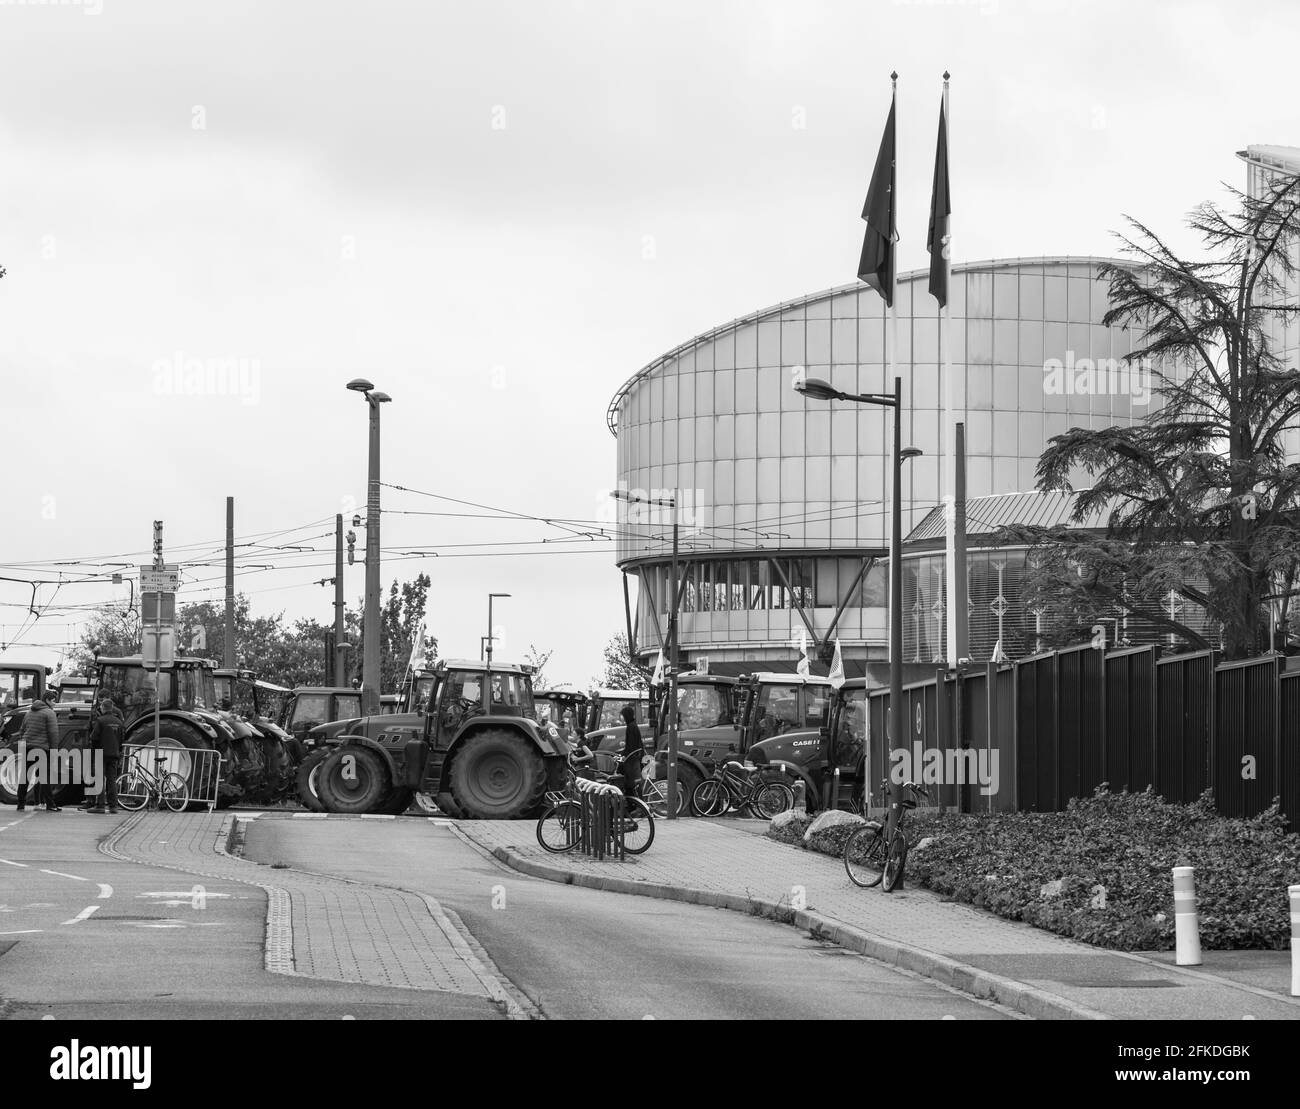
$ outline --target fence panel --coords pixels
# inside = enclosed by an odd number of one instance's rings
[[[1017,776],[1019,805],[1022,810],[1051,811],[1060,807],[1058,783],[1059,743],[1056,728],[1056,658],[1053,653],[1020,660],[1016,667],[1016,731],[1018,750]]]
[[[1217,806],[1226,816],[1253,816],[1267,808],[1279,791],[1279,762],[1278,758],[1280,673],[1276,657],[1221,664],[1215,672],[1215,716],[1213,780]]]
[[[1174,803],[1191,803],[1210,785],[1210,755],[1215,656],[1211,651],[1158,660],[1156,667],[1157,773],[1161,795]]]
[[[1156,719],[1155,670],[1158,648],[1150,646],[1113,652],[1105,658],[1105,751],[1104,778],[1112,791],[1142,791],[1155,782]]]
[[[1103,778],[1101,773],[1104,725],[1103,653],[1095,647],[1081,647],[1061,651],[1058,655],[1056,690],[1060,760],[1058,779],[1060,807],[1070,798],[1090,795]]]
[[[1290,831],[1300,830],[1300,670],[1280,676],[1279,684],[1280,718],[1280,792],[1282,799],[1282,809],[1290,821]]]

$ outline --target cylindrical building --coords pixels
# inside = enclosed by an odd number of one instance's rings
[[[666,633],[670,576],[671,511],[641,507],[635,498],[676,499],[680,514],[682,576],[680,638],[687,660],[706,660],[715,672],[792,668],[801,634],[828,657],[832,638],[839,638],[849,674],[886,657],[891,413],[886,408],[809,401],[792,387],[799,375],[824,379],[847,393],[886,393],[894,388],[885,361],[886,310],[879,295],[856,283],[803,297],[743,317],[689,340],[639,371],[621,387],[609,405],[608,422],[617,439],[618,485],[635,500],[621,508],[617,564],[637,585],[633,623],[638,655],[652,661]],[[1097,280],[1102,259],[1064,257],[992,261],[953,267],[950,303],[954,416],[966,423],[968,498],[1034,490],[1036,463],[1048,439],[1072,426],[1099,427],[1139,420],[1153,403],[1148,376],[1119,364],[1132,348],[1129,332],[1101,324],[1108,305],[1106,284]],[[904,536],[941,500],[944,364],[936,302],[927,291],[925,270],[898,277],[896,374],[903,380],[903,445],[924,451],[903,470]]]

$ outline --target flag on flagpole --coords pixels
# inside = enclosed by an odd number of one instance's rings
[[[807,639],[806,632],[801,628],[799,649],[801,656],[797,665],[797,673],[801,676],[806,677],[810,676],[810,660],[808,656]]]
[[[858,270],[858,278],[881,295],[888,307],[892,307],[895,288],[895,244],[897,240],[895,217],[895,94],[891,99],[891,106],[861,217],[867,224]],[[897,74],[892,74],[895,85]]]
[[[930,258],[929,292],[937,299],[940,308],[946,307],[948,299],[949,263],[949,218],[951,213],[949,183],[946,102],[946,95],[941,102],[929,224],[926,243]]]
[[[837,636],[834,645],[834,653],[829,674],[830,685],[837,690],[843,686],[846,681],[840,644]]]
[[[665,663],[663,648],[661,647],[659,651],[655,668],[650,683],[653,687],[663,684]]]
[[[408,670],[414,669],[419,661],[423,659],[426,647],[426,623],[421,620],[407,666]]]

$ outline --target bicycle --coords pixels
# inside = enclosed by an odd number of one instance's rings
[[[697,816],[720,816],[730,811],[742,811],[748,808],[753,815],[767,819],[794,807],[794,792],[786,783],[762,780],[753,764],[730,760],[715,767],[711,776],[697,784],[691,796],[691,809]]]
[[[545,796],[545,807],[537,822],[536,837],[540,846],[553,853],[572,851],[583,844],[581,806],[576,785],[578,771],[570,755],[566,786],[560,790],[548,791]],[[624,812],[621,827],[624,851],[628,854],[642,854],[649,848],[654,838],[654,817],[650,808],[640,797],[624,795]],[[591,771],[582,776],[609,784],[620,776]]]
[[[902,828],[906,810],[918,807],[918,796],[930,796],[925,789],[913,782],[907,781],[900,787],[904,794],[893,830],[875,820],[869,821],[851,835],[845,845],[843,858],[846,871],[852,882],[861,888],[871,888],[882,883],[885,892],[892,892],[901,880],[908,849],[907,840]],[[882,792],[887,790],[888,782],[881,781]]]
[[[116,785],[119,806],[128,811],[139,811],[154,797],[160,807],[164,807],[173,812],[183,811],[190,801],[188,783],[180,774],[160,769],[168,760],[168,756],[158,755],[155,760],[157,770],[150,772],[137,758],[132,760],[127,770],[118,777]]]
[[[656,764],[652,757],[646,756],[642,764],[642,775],[640,781],[640,797],[654,815],[662,818],[668,816],[668,784],[666,778],[654,779]],[[678,780],[676,805],[674,815],[681,815],[686,811],[689,799],[682,784]]]

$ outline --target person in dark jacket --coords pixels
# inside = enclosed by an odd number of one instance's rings
[[[620,766],[620,772],[625,779],[624,791],[627,796],[640,796],[641,765],[644,754],[644,746],[641,732],[636,719],[636,708],[629,703],[623,707],[621,715],[625,725],[625,733]]]
[[[92,811],[98,813],[115,813],[119,811],[116,784],[119,772],[122,738],[124,730],[123,719],[117,707],[111,700],[107,700],[103,705],[91,729],[90,738],[91,750],[102,752],[103,782]]]
[[[20,743],[25,744],[27,752],[40,751],[45,753],[41,758],[38,770],[39,776],[34,788],[32,801],[34,807],[44,800],[46,811],[57,812],[62,810],[55,805],[49,776],[50,770],[48,752],[58,748],[59,730],[56,716],[50,703],[56,697],[52,691],[47,691],[44,696],[33,701],[30,709],[27,713],[18,737]],[[17,811],[25,811],[28,792],[28,784],[24,773],[17,790]]]

